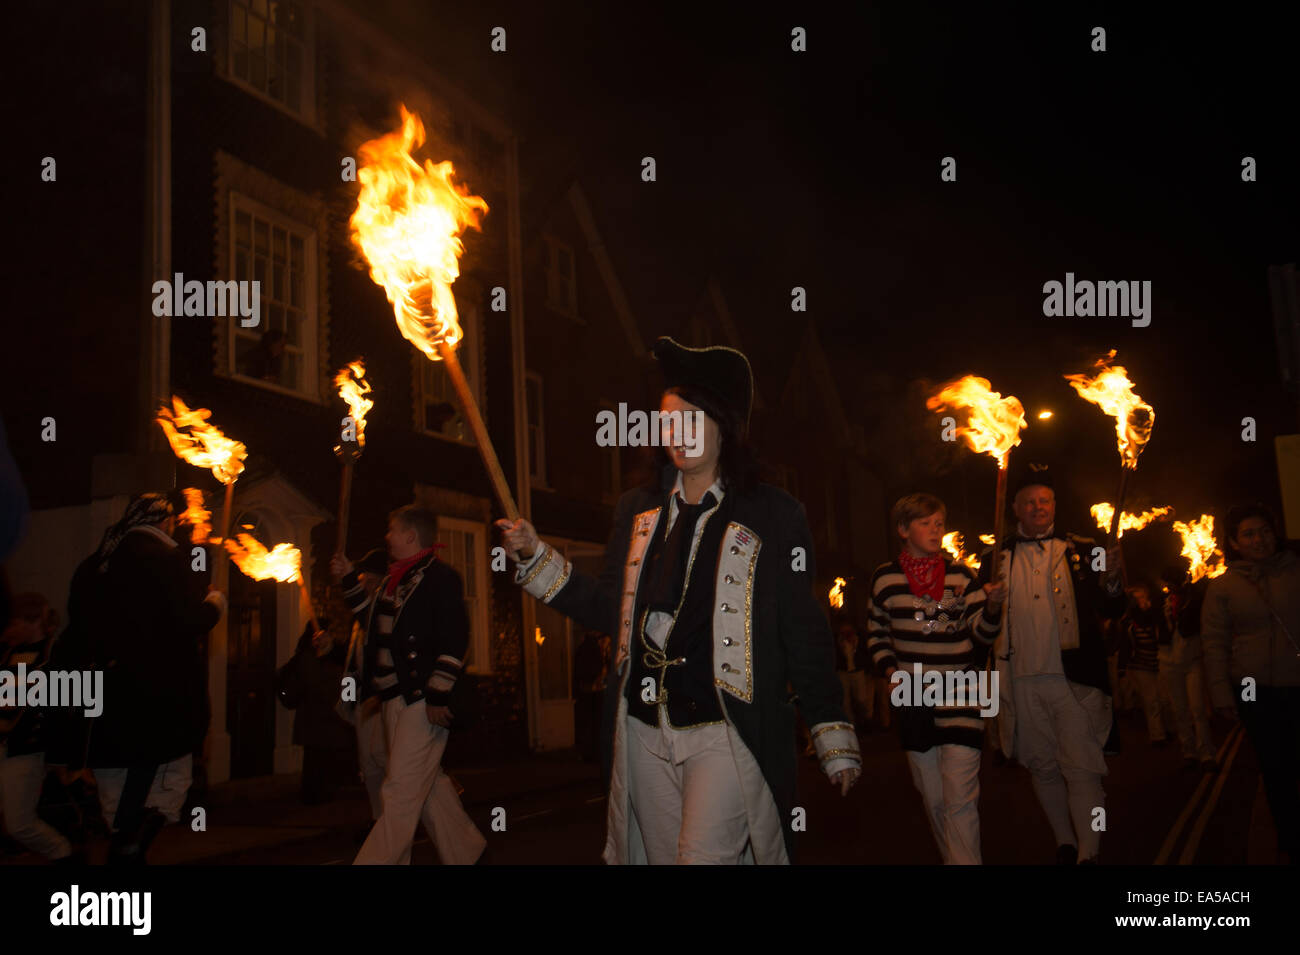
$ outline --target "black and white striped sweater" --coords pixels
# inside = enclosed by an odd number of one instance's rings
[[[913,675],[915,663],[920,665],[922,675],[928,672],[968,671],[978,669],[978,650],[992,645],[1001,627],[1001,612],[990,613],[985,606],[985,594],[970,567],[945,559],[944,593],[940,601],[913,595],[898,559],[881,566],[873,573],[868,625],[868,652],[878,674],[883,675],[892,667]],[[940,706],[934,707],[934,731],[932,745],[950,743],[981,748],[984,728],[978,706]],[[905,740],[907,748],[917,748]]]

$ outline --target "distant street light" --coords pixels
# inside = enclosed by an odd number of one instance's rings
[[[1040,420],[1047,420],[1053,418],[1053,412],[1050,410],[1044,410],[1039,412],[1037,416]]]

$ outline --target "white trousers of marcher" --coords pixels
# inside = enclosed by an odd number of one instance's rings
[[[0,744],[0,807],[3,811],[5,827],[11,837],[29,850],[52,860],[64,858],[71,854],[71,846],[68,839],[38,816],[37,807],[46,775],[44,753],[8,756]]]
[[[908,750],[906,754],[916,787],[921,794],[933,835],[945,865],[981,865],[980,831],[978,807],[981,750],[958,744],[941,744],[922,752]]]
[[[1098,735],[1105,720],[1105,694],[1096,688],[1071,683],[1062,675],[1017,676],[1013,682],[1017,732],[1016,751],[1022,764],[1030,770],[1035,791],[1059,845],[1075,845],[1080,860],[1092,859],[1099,854],[1100,831],[1093,828],[1097,809],[1104,809],[1104,792],[1100,778],[1108,772]]]
[[[356,725],[359,769],[368,795],[372,813],[372,820],[378,820],[382,812],[382,787],[388,762],[386,733],[379,698],[371,697],[358,705]]]
[[[388,744],[388,764],[382,787],[382,811],[353,864],[409,865],[416,826],[422,821],[444,865],[475,864],[487,843],[465,811],[452,781],[440,765],[450,731],[429,722],[423,700],[409,705],[399,696],[383,703],[382,716]]]
[[[1137,691],[1145,717],[1149,742],[1163,742],[1166,737],[1161,711],[1159,675],[1157,671],[1130,668],[1127,673]]]
[[[163,814],[169,823],[177,823],[192,782],[192,754],[188,754],[157,767],[144,807],[157,810]],[[99,801],[106,821],[112,828],[128,773],[126,768],[93,769],[98,791]]]
[[[1202,760],[1214,760],[1216,753],[1206,713],[1200,658],[1189,661],[1171,662],[1161,658],[1159,665],[1159,676],[1165,688],[1175,720],[1182,753],[1185,758],[1196,758]]]
[[[682,731],[662,730],[629,716],[626,721],[628,737],[629,790],[633,814],[651,865],[684,864],[732,865],[752,861],[752,852],[748,851],[749,829],[740,772],[762,773],[746,748],[734,756],[725,724],[709,725]],[[747,758],[746,764],[738,769],[737,760]],[[689,744],[689,756],[679,751]]]

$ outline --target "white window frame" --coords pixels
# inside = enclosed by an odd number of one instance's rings
[[[550,488],[546,481],[545,402],[544,382],[541,374],[528,370],[525,375],[526,381],[526,416],[525,425],[529,439],[529,450],[530,482],[532,486],[544,489]],[[535,384],[537,397],[537,422],[535,426],[530,419],[532,411],[531,403],[527,399],[528,385]],[[533,453],[532,433],[536,427],[536,453]]]
[[[301,71],[299,79],[300,108],[296,111],[286,103],[277,99],[236,74],[234,64],[234,25],[235,9],[237,5],[246,8],[248,15],[256,15],[251,12],[252,0],[230,0],[226,3],[224,79],[251,95],[299,121],[313,127],[317,126],[316,93],[316,25],[314,4],[306,0],[296,0],[304,13],[304,32]]]
[[[458,300],[457,309],[463,336],[456,349],[456,354],[468,380],[486,427],[481,369],[482,313],[477,304],[463,304]],[[418,349],[411,345],[413,367],[415,404],[414,423],[416,431],[423,435],[469,447],[477,447],[472,428],[466,418],[462,437],[432,430],[427,427],[426,375],[435,372],[442,363],[434,362]],[[453,406],[459,416],[465,416],[459,397],[448,378],[449,395],[444,396]]]
[[[491,576],[486,572],[491,558],[488,545],[489,539],[487,525],[463,519],[438,516],[438,539],[450,549],[452,541],[443,538],[453,532],[471,535],[471,548],[477,556],[474,571],[474,588],[476,595],[476,606],[467,606],[470,623],[470,637],[465,668],[468,672],[484,674],[493,672],[489,635],[488,614],[492,598],[491,589]],[[454,567],[464,580],[466,574],[464,568],[456,562],[440,556],[448,565]]]
[[[239,328],[238,318],[227,321],[227,366],[224,373],[232,379],[321,404],[319,372],[320,358],[318,342],[319,312],[317,306],[317,292],[320,282],[318,271],[317,230],[278,210],[235,190],[230,190],[228,206],[228,278],[236,279],[236,213],[242,211],[302,237],[304,244],[303,312],[304,318],[301,349],[303,374],[299,389],[291,388],[243,374],[236,369],[236,344]],[[251,329],[258,335],[265,333],[266,304],[263,300],[259,310],[264,321]]]
[[[546,267],[547,306],[554,311],[579,321],[576,257],[574,249],[567,243],[553,236],[547,236],[548,257]],[[569,275],[563,277],[560,272],[559,261],[561,249],[568,253],[571,269]],[[560,284],[562,279],[567,279],[570,292],[567,300],[560,295]]]

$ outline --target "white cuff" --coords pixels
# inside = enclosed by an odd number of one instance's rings
[[[820,764],[829,777],[845,768],[860,765],[861,759],[857,736],[852,724],[841,722],[829,722],[814,725],[810,731]]]
[[[567,582],[571,573],[572,565],[558,551],[543,542],[532,560],[518,571],[515,577],[515,582],[523,587],[525,591],[534,597],[548,603],[551,599]]]

